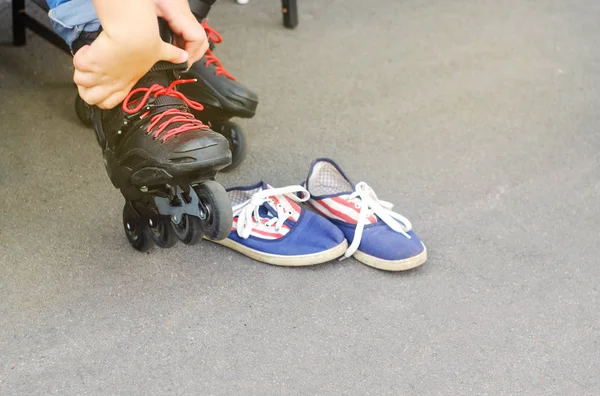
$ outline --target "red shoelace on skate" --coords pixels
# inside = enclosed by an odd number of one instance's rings
[[[200,111],[203,110],[203,106],[199,103],[188,98],[180,92],[173,89],[177,85],[187,83],[196,82],[195,78],[187,80],[177,80],[173,82],[167,87],[157,84],[152,85],[148,88],[136,88],[129,93],[123,102],[122,108],[125,113],[132,114],[139,112],[147,103],[151,96],[155,98],[162,96],[169,96],[183,100],[190,108]],[[190,113],[176,109],[169,109],[151,117],[149,127],[148,125],[146,134],[153,133],[152,129],[158,126],[153,135],[154,139],[158,139],[163,132],[171,125],[175,123],[181,123],[183,124],[170,130],[162,136],[162,143],[170,138],[188,131],[194,130],[209,129],[209,127],[198,120]],[[141,98],[132,99],[133,96],[143,92],[144,94]],[[141,114],[140,118],[146,117],[148,112]]]
[[[212,50],[208,49],[205,54],[206,61],[205,64],[207,66],[214,64],[215,69],[217,75],[223,75],[232,80],[235,81],[235,77],[228,73],[222,65],[218,58],[214,54],[213,56]],[[206,18],[202,23],[203,28],[204,27],[207,37],[212,43],[217,44],[222,43],[222,38],[220,34],[214,29],[207,24]]]

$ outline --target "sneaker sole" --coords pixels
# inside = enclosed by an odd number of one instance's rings
[[[381,270],[392,271],[404,271],[412,269],[422,265],[427,261],[427,248],[423,245],[424,249],[423,252],[415,256],[401,260],[386,260],[375,257],[359,251],[356,251],[353,256],[357,260],[364,264]]]
[[[206,238],[204,238],[210,241],[227,247],[255,260],[272,265],[291,267],[307,266],[319,264],[334,260],[342,256],[348,247],[347,241],[345,240],[337,246],[328,250],[316,253],[304,255],[290,256],[278,255],[266,253],[252,249],[230,239],[218,241]]]

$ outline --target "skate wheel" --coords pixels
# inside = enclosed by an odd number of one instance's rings
[[[298,24],[298,13],[297,0],[282,0],[282,4],[283,22],[284,26],[288,28],[295,28]]]
[[[151,238],[155,245],[161,248],[170,248],[174,246],[177,242],[177,238],[171,224],[170,216],[155,215],[148,219],[148,230]]]
[[[232,226],[232,207],[226,192],[224,188],[215,181],[209,180],[199,185],[194,188],[199,199],[199,207],[201,215],[200,220],[202,230],[205,235],[211,239],[216,240],[223,240],[230,234]]]
[[[133,248],[141,252],[147,252],[152,246],[152,241],[145,223],[141,217],[128,201],[123,208],[123,222],[125,233],[129,242]]]
[[[223,123],[217,123],[211,124],[211,128],[215,131],[226,137],[229,143],[230,150],[232,153],[232,163],[221,171],[231,171],[238,167],[244,160],[247,154],[247,140],[246,135],[241,126],[231,121],[228,121]]]
[[[88,127],[92,127],[93,125],[92,119],[91,108],[87,103],[83,101],[79,95],[76,95],[75,100],[75,111],[79,119],[84,125]]]
[[[194,245],[201,239],[203,235],[201,223],[201,220],[197,217],[184,214],[183,217],[179,223],[172,222],[173,231],[178,239],[185,244],[190,245]]]

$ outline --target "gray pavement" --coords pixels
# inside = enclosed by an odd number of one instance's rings
[[[594,0],[418,1],[301,0],[301,25],[294,32],[282,28],[277,2],[253,1],[247,8],[222,0],[211,15],[212,25],[222,32],[225,41],[217,53],[231,72],[261,95],[259,114],[242,122],[252,139],[250,156],[242,169],[218,178],[224,185],[247,184],[261,178],[275,185],[297,183],[304,177],[311,160],[318,156],[334,157],[356,181],[365,180],[412,222],[431,252],[427,265],[400,275],[373,270],[351,259],[303,269],[278,268],[255,262],[211,243],[140,254],[128,247],[121,225],[122,198],[107,179],[93,134],[80,125],[74,116],[70,59],[33,35],[25,48],[10,48],[10,17],[6,3],[0,9],[0,253],[0,395],[600,395],[600,245],[599,240],[600,198],[600,3]]]

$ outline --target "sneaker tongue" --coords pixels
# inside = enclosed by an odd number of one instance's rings
[[[271,215],[268,217],[275,217],[277,216],[277,212],[275,208],[270,204],[266,202],[260,207],[259,212],[261,216],[267,216],[267,213]],[[268,190],[272,188],[272,187],[265,182],[263,181],[262,183],[261,190]]]
[[[260,206],[258,211],[260,216],[263,217],[273,217],[277,214],[272,213],[272,208],[266,206],[271,206],[267,204],[263,204],[265,205]]]

